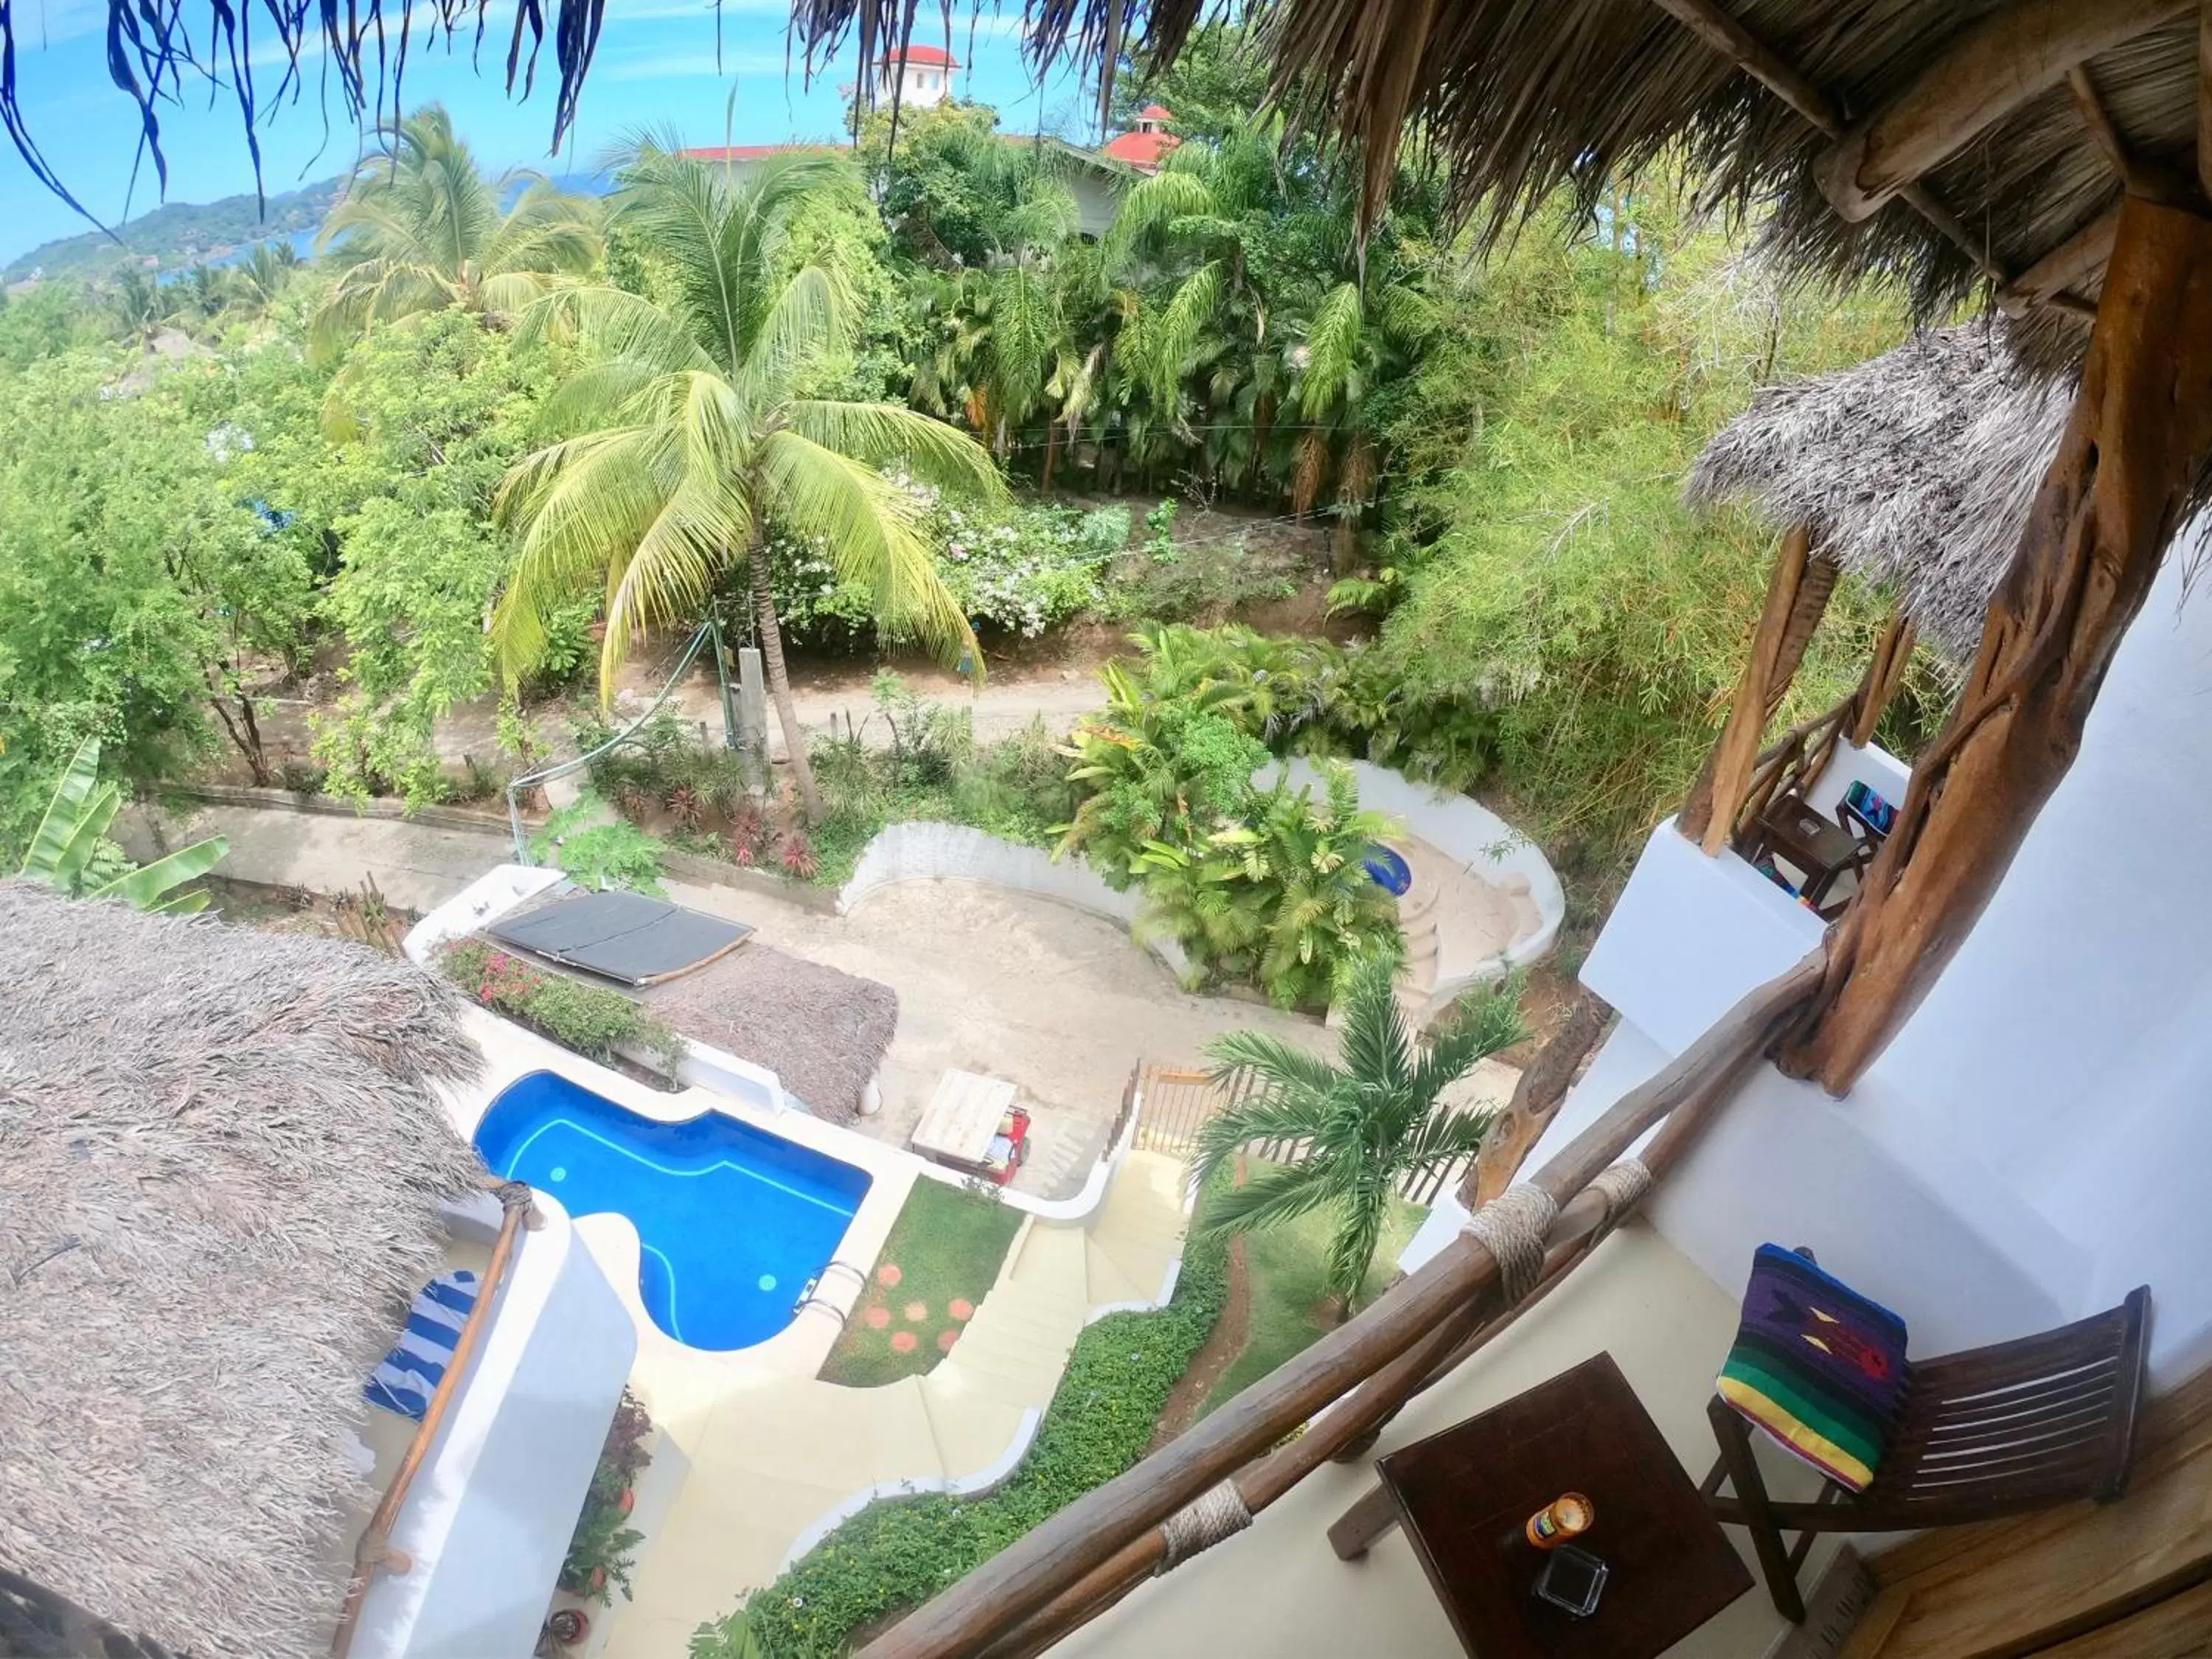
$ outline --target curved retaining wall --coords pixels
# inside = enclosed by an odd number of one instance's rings
[[[1042,849],[1018,845],[964,825],[917,820],[888,826],[871,841],[838,897],[839,912],[847,912],[877,889],[905,880],[966,879],[988,883],[1050,899],[1133,928],[1142,901],[1135,891],[1115,891],[1078,856],[1055,860]],[[1146,942],[1146,948],[1181,979],[1188,969],[1188,958],[1175,939],[1161,939]]]

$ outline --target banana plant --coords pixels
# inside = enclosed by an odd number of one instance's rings
[[[88,738],[78,748],[40,820],[18,875],[45,880],[73,897],[115,898],[149,912],[182,914],[204,910],[210,900],[205,890],[173,890],[206,873],[227,854],[227,842],[220,836],[201,841],[144,866],[133,866],[106,834],[122,802],[119,785],[97,781],[100,740]]]

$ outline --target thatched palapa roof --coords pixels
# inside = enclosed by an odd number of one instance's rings
[[[1692,502],[1745,501],[1778,526],[1808,524],[1816,550],[1868,581],[1891,588],[1923,634],[1956,661],[1972,657],[1991,592],[2019,548],[2029,507],[2063,434],[2071,398],[2067,385],[2021,374],[1999,331],[1974,325],[1925,333],[1883,356],[1844,371],[1760,391],[1749,410],[1711,441],[1692,472],[1685,492]]]
[[[445,1234],[439,1206],[477,1184],[481,1164],[450,1127],[429,1085],[471,1073],[477,1057],[457,1023],[455,996],[422,971],[346,942],[264,936],[204,918],[147,916],[116,904],[68,901],[40,884],[0,882],[0,1563],[177,1650],[210,1656],[309,1655],[325,1645],[344,1597],[346,1513],[372,1501],[345,1453],[365,1411],[361,1386],[399,1328],[409,1298],[438,1267]]]
[[[839,1121],[851,1121],[896,1028],[897,994],[885,985],[752,941],[690,972],[642,989],[641,998],[649,1012],[693,1038],[774,1071],[787,1092],[820,1115]]]

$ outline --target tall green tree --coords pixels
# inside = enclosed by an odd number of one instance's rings
[[[317,246],[340,270],[315,319],[313,343],[324,356],[336,351],[372,320],[387,320],[453,306],[480,313],[513,315],[559,281],[586,275],[605,252],[595,202],[559,191],[541,176],[518,172],[488,179],[442,106],[434,102],[384,129],[387,149],[362,161],[319,234]],[[502,209],[501,198],[520,184],[513,205]]]
[[[942,488],[995,497],[1004,489],[988,452],[954,428],[899,405],[808,396],[810,370],[824,355],[848,352],[859,317],[846,282],[817,263],[782,275],[779,258],[794,210],[813,191],[838,188],[847,162],[830,155],[787,155],[738,173],[647,144],[623,167],[617,220],[643,233],[665,266],[668,296],[662,303],[615,287],[581,287],[553,293],[535,311],[538,324],[572,332],[585,361],[551,399],[552,419],[573,434],[524,459],[501,486],[499,511],[519,534],[519,562],[494,617],[494,635],[510,675],[527,670],[544,647],[547,619],[558,606],[594,589],[606,595],[600,682],[605,697],[633,636],[700,615],[720,574],[744,561],[769,678],[800,798],[811,817],[821,808],[790,686],[765,546],[770,523],[825,549],[841,579],[869,590],[880,635],[919,638],[946,658],[980,659],[968,622],[942,580],[921,531],[921,505],[882,469],[892,465]]]
[[[1193,1174],[1199,1185],[1255,1142],[1288,1141],[1294,1148],[1287,1162],[1255,1165],[1243,1186],[1219,1188],[1206,1215],[1209,1231],[1231,1233],[1262,1230],[1324,1209],[1334,1218],[1327,1282],[1341,1310],[1347,1313],[1370,1267],[1393,1194],[1408,1176],[1440,1171],[1478,1152],[1493,1116],[1491,1110],[1457,1109],[1443,1097],[1483,1059],[1521,1040],[1526,1032],[1511,992],[1488,994],[1425,1050],[1415,1042],[1395,994],[1399,951],[1377,949],[1360,958],[1346,988],[1339,1059],[1334,1063],[1266,1033],[1240,1030],[1218,1038],[1209,1048],[1218,1083],[1249,1079],[1253,1091],[1207,1121],[1199,1137]]]

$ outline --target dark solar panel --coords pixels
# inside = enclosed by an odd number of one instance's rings
[[[577,894],[499,921],[485,930],[489,937],[509,946],[629,984],[645,984],[680,974],[729,951],[754,930],[749,927],[626,891]]]

